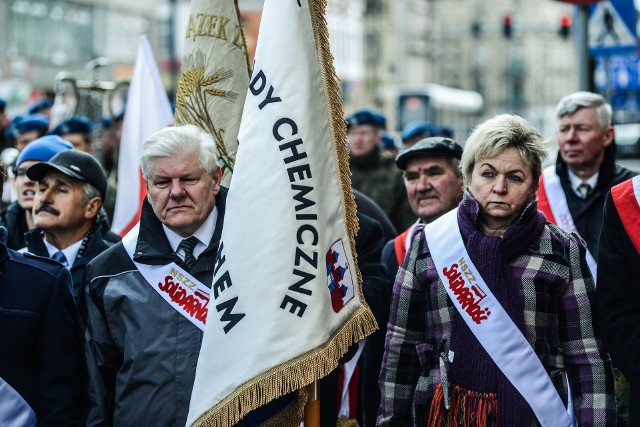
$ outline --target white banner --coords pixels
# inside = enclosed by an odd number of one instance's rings
[[[348,149],[338,82],[333,69],[324,14],[325,0],[297,1],[265,0],[253,72],[242,118],[236,166],[227,201],[225,221],[212,289],[212,297],[191,400],[188,424],[215,426],[233,425],[251,410],[290,391],[299,389],[332,371],[348,347],[375,329],[375,320],[363,300],[353,246],[357,223],[348,170]]]
[[[185,36],[184,57],[182,68],[182,76],[177,88],[175,120],[177,125],[193,124],[208,132],[213,136],[218,148],[218,156],[225,167],[222,184],[228,188],[237,150],[237,139],[243,107],[248,85],[250,71],[244,38],[234,0],[192,0],[190,13]]]
[[[143,143],[149,136],[173,123],[173,117],[171,107],[165,90],[149,43],[144,34],[140,39],[133,76],[129,87],[119,151],[118,170],[118,181],[114,217],[112,223],[112,231],[122,237],[139,221],[142,202],[146,195],[146,191],[140,166],[140,154]]]

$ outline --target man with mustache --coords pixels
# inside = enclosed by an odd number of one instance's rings
[[[64,150],[69,150],[74,147],[68,142],[55,135],[46,135],[32,142],[21,152],[16,161],[13,170],[17,200],[9,205],[0,214],[0,225],[6,227],[8,232],[6,244],[9,249],[18,250],[26,246],[24,234],[35,227],[32,213],[33,201],[37,188],[37,182],[33,181],[27,177],[26,172],[29,167],[37,163],[48,161],[56,154]]]
[[[35,164],[27,170],[27,178],[38,182],[37,190],[34,198],[33,217],[36,228],[25,234],[27,250],[32,253],[57,260],[70,270],[72,276],[74,297],[77,297],[81,287],[85,266],[95,257],[113,244],[104,239],[98,219],[107,186],[106,175],[97,160],[89,154],[75,150],[65,150],[52,157],[49,161]]]
[[[547,220],[571,231],[575,231],[585,240],[594,268],[598,250],[598,240],[603,220],[603,208],[606,196],[612,187],[636,175],[636,173],[615,163],[616,147],[612,122],[612,108],[601,95],[583,91],[570,94],[561,99],[556,108],[556,114],[559,120],[557,135],[559,150],[555,166],[547,167],[540,178],[538,194],[540,210],[545,213]],[[595,267],[591,273],[596,277]]]

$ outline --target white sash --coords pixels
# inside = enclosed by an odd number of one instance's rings
[[[571,232],[575,232],[579,234],[573,221],[563,189],[560,183],[559,178],[555,171],[555,166],[549,166],[543,170],[543,182],[549,205],[558,226],[564,230]],[[587,248],[586,253],[586,260],[595,282],[597,275],[597,263]]]
[[[637,203],[640,205],[640,175],[639,175],[632,178],[632,184]]]
[[[432,258],[445,288],[452,302],[477,339],[503,373],[520,393],[531,407],[542,427],[566,427],[573,426],[573,409],[570,403],[568,412],[542,364],[533,349],[485,283],[470,259],[463,242],[457,221],[457,208],[424,227],[425,234]]]
[[[37,427],[37,417],[33,410],[17,391],[10,386],[5,380],[0,377],[0,425],[7,427]]]
[[[140,273],[154,290],[173,308],[201,330],[204,331],[208,312],[208,305],[210,298],[210,289],[173,262],[166,265],[149,265],[136,262],[133,258],[139,232],[139,222],[123,237],[122,242],[127,253]]]

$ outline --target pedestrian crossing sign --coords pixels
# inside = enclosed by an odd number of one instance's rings
[[[636,12],[633,0],[611,0],[607,1],[602,1],[590,7],[590,12],[588,34],[588,42],[590,53],[594,56],[628,53],[635,51],[638,45],[636,34]]]

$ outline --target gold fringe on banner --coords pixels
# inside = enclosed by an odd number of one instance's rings
[[[281,364],[253,378],[240,386],[232,393],[212,408],[199,417],[192,425],[199,427],[227,427],[237,423],[252,410],[257,408],[279,397],[303,388],[314,381],[327,375],[337,367],[339,358],[343,356],[353,343],[362,339],[373,331],[377,326],[372,314],[368,308],[360,307],[328,342],[296,358]],[[301,414],[300,417],[286,420],[282,419],[279,425],[297,427],[302,419]],[[298,404],[305,405],[299,396]],[[278,418],[284,418],[282,412]]]
[[[352,254],[354,258],[358,293],[362,306],[355,311],[326,343],[306,353],[273,368],[239,386],[235,391],[197,419],[193,425],[200,427],[227,427],[237,423],[252,410],[293,391],[300,390],[295,402],[272,419],[268,424],[286,427],[298,427],[302,418],[302,410],[307,397],[301,390],[314,381],[327,375],[337,367],[339,359],[345,354],[351,345],[377,330],[375,318],[365,302],[361,287],[362,281],[361,273],[357,265],[357,255],[354,250]],[[338,78],[333,67],[333,59],[329,46],[329,35],[325,18],[326,0],[309,0],[308,2],[321,72],[323,88],[330,126],[334,158],[337,169],[341,195],[341,203],[350,240],[351,248],[355,248],[355,236],[358,230],[355,200],[351,187],[350,171],[348,162],[349,154],[346,137],[346,127]]]

